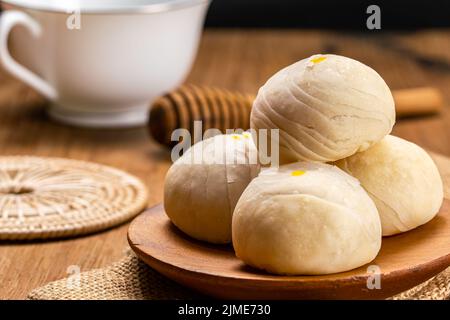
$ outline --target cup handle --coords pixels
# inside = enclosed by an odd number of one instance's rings
[[[22,25],[28,28],[28,29],[34,37],[40,37],[42,33],[42,29],[39,23],[31,17],[23,12],[14,10],[9,10],[2,13],[0,19],[0,62],[6,70],[32,87],[49,99],[54,101],[57,97],[57,91],[49,83],[14,60],[10,54],[8,46],[8,40],[11,30],[17,25]]]

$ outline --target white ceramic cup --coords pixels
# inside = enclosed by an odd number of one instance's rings
[[[4,0],[6,11],[2,13],[0,20],[0,60],[4,68],[51,100],[49,111],[50,116],[60,121],[74,125],[101,128],[141,126],[147,122],[150,103],[159,96],[181,84],[184,80],[194,60],[209,2],[208,0],[24,0]]]

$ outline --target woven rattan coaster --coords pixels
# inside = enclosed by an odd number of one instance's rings
[[[102,230],[119,224],[133,217],[139,213],[146,207],[148,196],[145,186],[136,178],[122,171],[102,165],[81,161],[58,158],[50,158],[14,156],[12,157],[0,157],[0,240],[14,240],[45,239],[80,235]]]

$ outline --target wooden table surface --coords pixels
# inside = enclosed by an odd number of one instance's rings
[[[218,86],[251,93],[255,93],[268,77],[282,67],[315,53],[334,53],[349,56],[370,65],[382,75],[392,89],[427,85],[439,88],[445,96],[446,107],[443,113],[436,116],[399,120],[394,129],[395,134],[412,141],[435,152],[450,156],[450,30],[426,30],[408,33],[348,33],[328,31],[268,30],[209,30],[205,32],[196,62],[187,81],[192,83]],[[149,188],[150,194],[149,207],[162,201],[164,176],[170,164],[170,152],[150,141],[145,128],[111,131],[79,129],[60,125],[49,120],[44,111],[46,102],[26,86],[6,75],[0,71],[0,155],[26,155],[55,156],[94,161],[123,169],[141,178]],[[0,299],[23,299],[29,291],[50,281],[66,277],[69,266],[76,265],[83,271],[105,266],[121,258],[128,245],[126,240],[127,224],[117,228],[85,237],[60,241],[20,243],[0,242]]]

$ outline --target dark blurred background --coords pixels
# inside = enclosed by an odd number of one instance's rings
[[[450,0],[392,0],[376,1],[354,0],[224,0],[213,0],[206,24],[210,27],[269,27],[290,28],[294,27],[311,28],[356,29],[365,30],[367,17],[366,10],[369,5],[375,4],[381,7],[381,14],[382,30],[391,29],[413,29],[429,27],[450,27]]]
[[[338,29],[367,30],[366,23],[368,15],[365,11],[369,5],[375,4],[381,8],[381,16],[382,30],[396,30],[401,29],[405,30],[434,27],[438,28],[450,27],[450,0],[383,0],[377,1],[355,0],[213,0],[206,21],[206,27],[255,28],[321,28]]]

